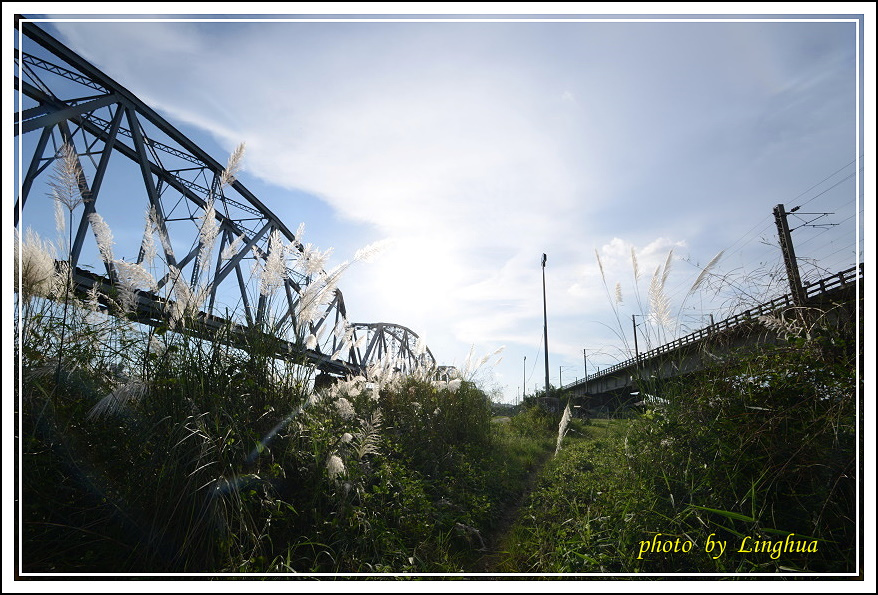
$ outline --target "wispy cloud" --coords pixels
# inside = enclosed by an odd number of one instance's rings
[[[597,332],[589,321],[606,320],[610,312],[593,253],[598,248],[611,289],[620,281],[627,305],[634,306],[632,246],[645,276],[664,263],[670,248],[681,258],[693,250],[703,263],[769,211],[773,202],[809,185],[800,176],[846,143],[844,127],[825,119],[825,104],[852,121],[852,94],[837,87],[851,72],[847,33],[839,27],[713,24],[337,23],[195,23],[58,24],[73,47],[169,116],[210,134],[227,151],[246,140],[247,156],[240,180],[256,177],[282,189],[303,191],[330,205],[340,218],[361,226],[360,246],[382,239],[384,246],[372,263],[351,268],[342,284],[350,313],[359,320],[397,322],[424,334],[435,354],[452,359],[476,343],[488,349],[517,343],[529,354],[541,338],[542,291],[539,255],[548,252],[547,290],[554,327],[550,345],[572,359]],[[280,191],[267,204],[292,226],[309,218],[309,204],[288,201]],[[352,241],[329,234],[309,239],[324,247]],[[793,163],[781,154],[787,149],[799,159]],[[504,377],[518,378],[512,362]]]

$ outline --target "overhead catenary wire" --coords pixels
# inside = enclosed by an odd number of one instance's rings
[[[699,312],[704,316],[713,315],[718,321],[734,313],[743,300],[753,305],[764,302],[788,292],[782,255],[778,245],[775,216],[767,208],[765,213],[757,222],[722,251],[724,255],[715,273],[709,276],[715,280],[722,278],[720,284],[708,286],[716,292],[698,307],[685,303],[691,292],[692,279],[687,280],[672,274],[673,282],[663,289],[666,296],[679,307],[679,316]],[[835,179],[857,160],[853,160],[837,169],[790,200],[782,201],[791,207],[797,203],[801,207],[822,199],[825,205],[821,210],[841,212],[845,216],[831,222],[837,225],[809,232],[799,232],[795,244],[807,246],[805,253],[798,254],[798,259],[804,263],[803,278],[811,282],[855,265],[848,256],[851,250],[862,252],[855,242],[845,245],[842,235],[855,217],[862,217],[862,209],[851,215],[850,204],[857,202],[847,190],[839,192],[839,188],[855,176],[856,172],[846,174],[840,179]],[[676,329],[670,330],[672,336],[687,332],[678,320]],[[705,266],[688,259],[679,259],[701,271]],[[756,279],[755,275],[766,282],[752,287],[749,280]],[[758,242],[765,246],[746,249]]]
[[[856,216],[850,215],[839,221],[833,221],[832,225],[804,238],[796,244],[809,246],[810,250],[821,261],[821,266],[816,266],[813,258],[811,262],[800,254],[799,259],[812,265],[814,269],[828,271],[834,267],[847,268],[848,264],[842,255],[849,250],[858,250],[854,242],[849,246],[837,248],[842,239],[831,234],[835,227],[843,228]],[[769,245],[767,238],[773,238],[775,234],[775,222],[773,216],[767,214],[723,251],[727,258],[734,253],[742,254],[743,249],[757,240]],[[835,181],[828,187],[820,188],[858,161],[853,160],[840,167],[787,202],[792,204],[809,195],[816,189],[820,189],[817,193],[798,204],[799,208],[812,203],[853,178],[857,172],[850,173],[839,180]],[[674,302],[685,298],[681,296],[689,294],[690,284],[681,282],[676,284],[665,294]],[[776,256],[760,263],[760,267],[777,268],[783,263],[779,251]],[[834,200],[830,210],[842,210],[851,204],[850,199]],[[724,280],[731,288],[746,294],[747,290],[732,278],[728,277]],[[699,269],[703,268],[687,259],[683,261]],[[725,308],[708,308],[713,313],[717,313]],[[802,224],[808,225],[811,221]]]
[[[820,186],[857,161],[853,160],[833,172],[798,195],[788,202],[795,203],[800,207],[807,205],[817,198],[825,194],[840,184],[854,176],[854,173],[850,174],[830,187],[822,191],[805,201],[797,204],[798,200],[816,188]],[[739,243],[743,241],[742,248],[754,240],[752,236],[755,229],[759,228],[758,235],[760,236],[769,231],[773,237],[774,233],[774,216],[766,215],[755,225],[741,236],[726,249],[726,252],[733,252]]]

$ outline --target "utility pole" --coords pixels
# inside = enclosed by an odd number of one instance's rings
[[[783,204],[778,204],[774,209],[774,214],[778,231],[779,238],[787,273],[789,283],[794,305],[800,307],[805,305],[806,297],[802,285],[793,244],[787,220],[787,214],[797,211],[799,207],[793,208],[790,212],[786,212]]]
[[[523,374],[522,395],[522,400],[526,392],[526,356],[524,356],[523,365]]]
[[[544,334],[545,356],[545,396],[549,397],[549,351],[548,346],[547,323],[546,293],[545,284],[545,268],[547,257],[545,253],[542,254],[542,273],[544,312]]]
[[[588,377],[587,368],[586,349],[583,349],[584,374],[584,385],[585,383],[584,389],[586,393],[587,391],[587,379]]]

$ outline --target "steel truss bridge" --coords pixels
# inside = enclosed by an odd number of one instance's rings
[[[342,291],[332,287],[324,271],[305,273],[283,259],[283,274],[273,292],[261,291],[258,271],[263,271],[286,250],[303,255],[306,249],[298,237],[240,181],[227,182],[223,166],[140,99],[33,23],[16,17],[17,40],[15,85],[17,98],[15,124],[18,158],[22,166],[14,217],[16,229],[38,223],[46,229],[55,207],[50,191],[67,146],[72,148],[76,165],[73,197],[68,197],[70,226],[69,258],[75,289],[81,296],[96,288],[104,304],[124,286],[126,263],[158,267],[155,286],[133,289],[133,314],[137,321],[154,326],[166,325],[182,288],[201,288],[203,297],[187,332],[212,338],[223,328],[222,340],[244,347],[248,333],[259,332],[276,338],[278,357],[298,357],[331,375],[362,374],[374,363],[388,362],[404,374],[422,366],[436,367],[436,360],[414,331],[394,323],[349,323]],[[111,229],[133,229],[132,221],[149,211],[153,212],[153,233],[147,229],[138,254],[125,261],[101,257],[99,238],[102,231],[93,214],[102,215]],[[207,220],[215,221],[216,234],[209,253],[204,249],[208,241],[199,231]],[[149,259],[148,237],[159,237],[158,259]],[[127,216],[112,222],[111,210],[117,213],[122,207]],[[222,304],[235,304],[235,314],[227,315]],[[320,293],[319,282],[331,287]],[[126,195],[119,197],[120,179]]]
[[[774,316],[797,307],[793,294],[787,294],[703,328],[581,379],[561,387],[561,391],[577,396],[616,393],[634,388],[638,378],[667,379],[698,371],[711,363],[716,358],[721,358],[725,350],[753,343],[753,328],[762,316]],[[863,263],[804,286],[805,307],[823,309],[834,303],[848,304],[854,301],[857,288],[863,281]],[[707,354],[704,348],[709,345],[717,353]]]

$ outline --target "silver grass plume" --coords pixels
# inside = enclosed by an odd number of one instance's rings
[[[191,287],[182,277],[181,271],[176,267],[170,265],[168,275],[173,290],[175,299],[171,304],[171,308],[169,314],[171,328],[173,328],[179,323],[185,323],[187,317],[193,316],[196,314],[207,297],[209,289],[205,287]]]
[[[320,342],[323,341],[324,337],[330,328],[328,324],[321,324],[318,329],[315,337],[319,343]]]
[[[423,338],[419,336],[416,341],[414,351],[414,356],[419,357],[425,354],[427,350],[427,346]]]
[[[356,416],[356,412],[353,406],[350,402],[346,397],[339,397],[335,402],[336,409],[339,415],[343,418],[348,419],[352,418]]]
[[[688,293],[690,294],[695,292],[700,287],[704,280],[710,273],[710,272],[720,260],[724,254],[724,250],[722,250],[714,256],[702,270],[691,287]]]
[[[318,337],[313,334],[309,334],[305,340],[305,345],[306,349],[313,350],[317,348],[318,344]]]
[[[358,460],[362,460],[366,455],[373,454],[379,454],[379,444],[382,421],[382,417],[380,409],[374,412],[369,420],[364,419],[360,420],[361,431],[355,434],[352,442],[356,451]]]
[[[221,260],[224,261],[229,260],[235,256],[238,252],[241,244],[243,240],[243,235],[239,234],[221,253]]]
[[[595,256],[598,264],[602,279],[605,283],[606,282],[605,277],[604,270],[600,256],[599,252],[598,251],[596,247],[594,251],[595,252]]]
[[[143,256],[142,262],[151,265],[157,254],[154,238],[154,234],[158,227],[156,220],[156,216],[155,207],[151,205],[149,209],[146,211],[144,236],[142,240],[141,249]]]
[[[136,301],[136,292],[140,290],[157,290],[157,285],[155,280],[149,272],[142,266],[136,263],[132,263],[122,260],[114,260],[113,263],[120,286],[120,294],[121,304],[125,312],[133,312]]]
[[[200,247],[197,260],[198,269],[203,275],[211,268],[211,258],[216,239],[220,229],[220,225],[216,220],[216,214],[213,199],[207,203],[199,225],[199,239]]]
[[[351,346],[355,349],[360,349],[365,346],[367,339],[367,335],[365,334],[361,334],[355,341],[353,345]]]
[[[617,282],[615,288],[615,300],[617,304],[622,304],[623,300],[621,284],[620,282]]]
[[[276,229],[271,233],[269,241],[269,252],[260,275],[260,294],[267,297],[272,295],[277,289],[283,285],[286,274],[284,263],[284,256],[286,251],[286,247],[281,237],[280,231]]]
[[[355,253],[354,261],[361,262],[372,262],[391,242],[391,240],[385,239],[370,244],[362,248]]]
[[[32,228],[28,227],[25,232],[25,237],[21,238],[17,229],[15,230],[14,245],[14,277],[15,291],[25,296],[35,296],[46,297],[54,294],[57,283],[57,272],[55,264],[55,250],[53,244],[42,239]]]
[[[345,318],[339,318],[335,326],[332,330],[332,335],[335,344],[343,345],[341,349],[344,349],[344,344],[352,339],[355,330],[349,324]],[[328,325],[324,324],[322,330],[324,330]]]
[[[757,317],[757,320],[768,329],[776,332],[778,336],[788,340],[794,337],[799,337],[803,338],[807,341],[811,341],[811,331],[815,327],[808,328],[804,321],[800,309],[797,308],[792,310],[782,311],[776,314],[770,314]]]
[[[53,163],[53,169],[49,179],[50,193],[54,203],[55,223],[59,238],[59,246],[63,252],[69,254],[72,248],[70,235],[65,238],[64,232],[66,228],[62,206],[67,209],[71,218],[74,210],[84,202],[79,180],[84,179],[78,155],[72,144],[65,142],[59,149],[59,155]]]
[[[56,198],[53,202],[54,204],[54,214],[56,230],[60,238],[64,237],[66,230],[66,223],[64,210],[62,201]],[[62,250],[66,251],[65,247],[61,246]]]
[[[148,389],[147,384],[138,379],[131,379],[124,384],[101,399],[91,408],[87,414],[87,420],[119,413],[127,407],[129,403],[138,401],[145,395]]]
[[[101,257],[105,263],[109,263],[113,262],[113,237],[112,232],[109,226],[97,212],[90,214],[88,218],[94,232]]]
[[[662,269],[661,264],[656,270],[650,283],[649,294],[649,300],[651,312],[654,319],[658,325],[665,327],[670,326],[670,305],[664,291],[663,278],[661,274]]]
[[[340,318],[333,329],[333,336],[339,339],[344,336],[349,326],[348,322],[344,318]]]
[[[631,254],[631,258],[634,277],[635,281],[639,281],[640,277],[640,271],[637,257],[635,247],[632,245],[630,250]]]
[[[294,235],[294,239],[297,244],[300,244],[304,235],[305,231],[305,223],[301,222],[298,227]]]
[[[335,341],[341,346],[332,354],[331,359],[333,360],[337,360],[341,358],[345,351],[350,349],[354,341],[353,336],[354,332],[354,328],[346,323],[345,322],[343,334],[334,333]]]
[[[563,439],[567,432],[570,421],[572,417],[569,402],[568,402],[566,406],[560,422],[555,455],[556,457],[560,450]]]
[[[663,290],[670,271],[673,257],[673,249],[671,249],[668,254],[664,267],[663,271],[661,285]]]
[[[308,324],[315,321],[318,317],[322,293],[325,288],[320,280],[312,280],[312,282],[301,290],[298,301],[296,305],[296,316],[295,321],[297,326],[296,330],[299,335],[303,334],[307,328]]]
[[[301,245],[300,250],[296,252],[295,259],[292,266],[301,272],[304,276],[309,277],[316,275],[322,272],[327,262],[333,251],[332,247],[322,253],[310,244]]]
[[[328,474],[330,479],[335,479],[336,477],[345,473],[345,467],[341,458],[337,454],[333,454],[327,458],[327,465],[326,463]]]
[[[461,377],[466,380],[472,380],[478,371],[489,362],[492,357],[499,356],[504,350],[506,346],[501,346],[493,352],[484,355],[476,361],[474,358],[474,346],[472,346],[465,361],[463,369],[461,372]],[[491,367],[496,366],[497,362],[494,362]]]
[[[220,180],[223,187],[233,184],[236,179],[237,174],[239,170],[244,153],[246,144],[242,141],[236,148],[230,156],[226,166],[221,175]]]
[[[95,313],[99,312],[101,305],[99,300],[100,294],[99,296],[98,284],[93,284],[91,288],[87,291],[85,303],[86,307],[90,312]]]
[[[84,202],[79,184],[82,176],[82,171],[77,153],[71,144],[64,142],[59,151],[59,158],[55,162],[52,174],[49,181],[52,197],[71,212]]]

